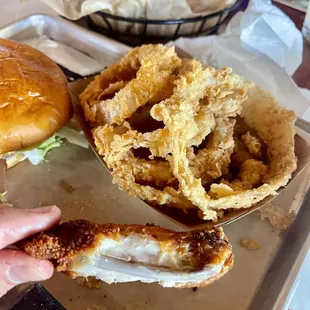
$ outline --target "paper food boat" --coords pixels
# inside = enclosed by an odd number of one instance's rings
[[[224,224],[228,224],[240,218],[257,210],[272,201],[276,196],[268,196],[268,197],[249,208],[245,209],[237,209],[228,213],[225,213],[223,217],[216,223],[204,220],[199,217],[196,210],[190,211],[186,213],[178,209],[165,206],[155,205],[144,202],[149,206],[181,227],[192,230],[205,227],[218,226]],[[79,100],[79,94],[83,92],[86,87],[90,82],[92,78],[81,80],[71,83],[70,84],[70,91],[75,114],[78,121],[93,150],[104,167],[109,170],[102,156],[98,155],[91,132],[91,127],[84,117],[84,113]],[[296,134],[295,137],[295,154],[297,158],[297,168],[292,177],[289,183],[293,181],[307,166],[310,162],[310,145],[302,138]],[[277,191],[278,195],[286,188],[284,186]]]

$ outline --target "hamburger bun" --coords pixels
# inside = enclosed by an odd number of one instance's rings
[[[62,127],[72,117],[72,109],[68,90],[66,77],[58,66],[50,59],[42,53],[35,49],[21,43],[4,39],[0,39],[0,154],[18,150],[24,148],[35,146],[50,137]]]

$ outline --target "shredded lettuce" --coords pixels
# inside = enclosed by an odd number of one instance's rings
[[[21,151],[33,165],[37,165],[44,161],[45,156],[50,150],[61,146],[62,142],[61,138],[60,138],[55,135],[54,135],[37,146],[37,147]]]
[[[6,196],[7,192],[4,192],[0,193],[0,203],[3,204],[10,206],[11,206],[13,205],[9,203]]]
[[[63,127],[63,128],[59,130],[56,134],[56,136],[61,138],[65,138],[69,143],[78,145],[79,146],[84,148],[88,148],[89,144],[85,137],[83,133],[80,132],[80,133],[73,129],[68,127]]]
[[[27,158],[33,165],[37,165],[44,161],[47,153],[52,149],[60,147],[63,143],[63,139],[66,139],[69,143],[74,144],[88,149],[88,142],[84,136],[84,135],[69,127],[64,127],[54,135],[43,142],[42,143],[31,148],[23,149],[18,151],[19,154],[23,154],[25,157],[23,160]]]

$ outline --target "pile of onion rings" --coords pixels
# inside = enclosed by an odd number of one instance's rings
[[[247,208],[269,195],[275,195],[277,189],[287,183],[296,167],[296,159],[294,153],[294,129],[295,113],[281,108],[273,97],[252,83],[233,73],[230,68],[217,69],[203,65],[195,59],[180,59],[176,54],[173,47],[165,47],[161,45],[146,45],[134,49],[120,60],[108,68],[92,82],[80,96],[81,103],[87,120],[91,123],[93,135],[98,152],[104,159],[113,176],[113,180],[122,190],[152,204],[164,205],[185,210],[196,209],[202,218],[216,222],[223,214],[224,210],[238,208]]]

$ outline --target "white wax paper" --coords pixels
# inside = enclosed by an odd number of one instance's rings
[[[75,20],[84,16],[89,15],[93,22],[101,28],[109,29],[105,20],[100,16],[94,13],[99,11],[127,18],[164,20],[171,19],[191,18],[199,16],[208,15],[233,5],[237,0],[77,0],[73,1],[59,0],[41,0],[53,8],[59,14],[71,20]],[[144,24],[132,23],[109,19],[109,23],[114,31],[138,35],[144,32]],[[146,31],[146,35],[161,36],[173,35],[179,25],[172,24],[170,25],[148,25]],[[181,26],[178,31],[179,35],[191,34],[196,32],[200,29],[201,21],[192,23],[186,23]],[[202,31],[214,26],[218,21],[219,17],[217,16],[206,21],[203,26]],[[227,17],[226,12],[222,18]]]
[[[41,0],[51,7],[58,13],[69,19],[75,20],[98,11],[103,11],[110,14],[126,17],[154,19],[171,19],[188,18],[197,16],[206,15],[232,5],[237,1],[235,0],[76,0],[72,1],[62,0]]]
[[[76,73],[82,76],[85,76],[99,72],[107,65],[100,62],[68,46],[50,39],[47,36],[43,35],[42,36],[23,41],[24,43],[33,47],[39,50],[45,54],[58,64],[68,69],[72,72]]]
[[[248,7],[245,12],[236,14],[230,22],[225,32],[226,35],[236,34],[240,34],[240,38],[244,47],[250,50],[254,53],[261,54],[265,54],[282,67],[291,75],[294,73],[302,61],[303,41],[301,32],[297,28],[293,21],[281,10],[275,6],[271,4],[271,1],[265,0],[251,0]]]

